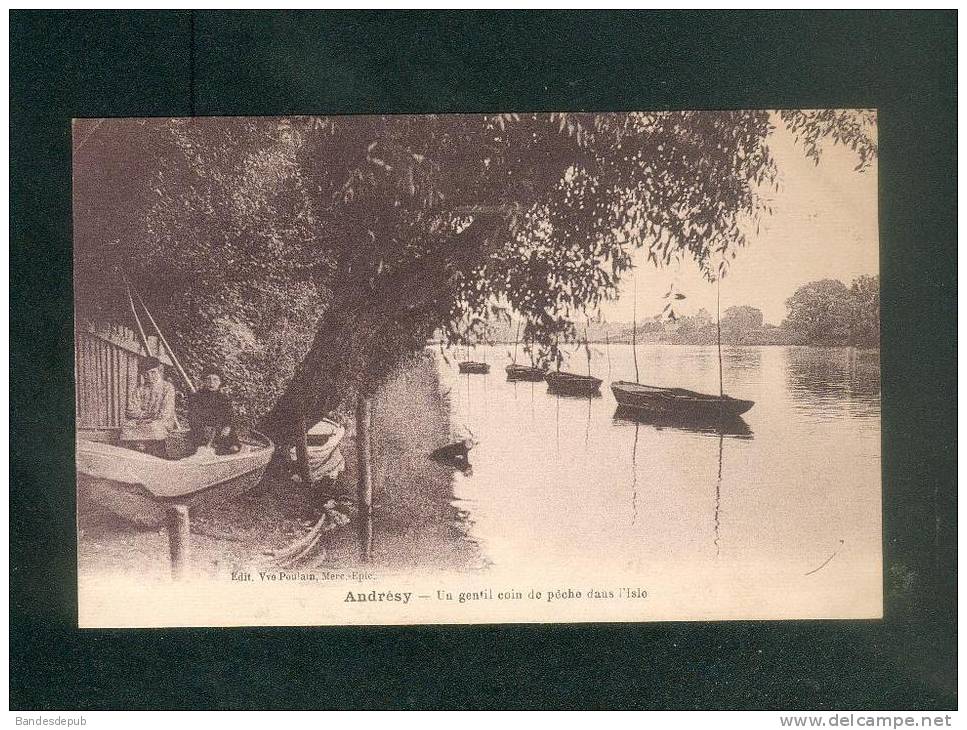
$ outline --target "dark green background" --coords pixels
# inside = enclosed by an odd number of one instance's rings
[[[12,12],[11,18],[11,354],[10,643],[11,708],[323,708],[360,707],[809,708],[954,708],[956,688],[956,13],[412,13]],[[71,287],[70,126],[71,117],[242,114],[853,106],[879,108],[884,514],[886,620],[882,621],[463,627],[90,631],[76,630]]]

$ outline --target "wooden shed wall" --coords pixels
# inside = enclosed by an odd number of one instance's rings
[[[138,363],[145,355],[133,332],[126,327],[115,325],[98,325],[89,322],[77,325],[75,331],[75,400],[77,424],[77,429],[102,429],[119,428],[122,424],[129,394],[138,386]],[[158,349],[154,338],[149,338],[152,354],[156,354]],[[167,364],[168,359],[162,355],[161,360]]]

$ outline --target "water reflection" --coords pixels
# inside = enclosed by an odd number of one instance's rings
[[[622,420],[635,422],[637,432],[637,424],[648,425],[659,430],[668,429],[686,431],[693,433],[726,436],[742,439],[750,439],[754,436],[752,430],[742,417],[725,417],[721,419],[711,420],[704,418],[690,418],[686,416],[670,414],[658,414],[641,411],[619,405],[614,412],[613,420],[618,421]]]
[[[573,567],[604,575],[613,570],[641,570],[670,561],[725,566],[790,563],[800,575],[826,557],[808,554],[812,546],[831,543],[848,530],[854,537],[848,559],[867,565],[879,548],[879,376],[877,355],[846,350],[773,347],[727,348],[723,355],[726,390],[735,397],[757,401],[749,414],[722,422],[654,416],[618,408],[607,386],[598,398],[550,393],[544,383],[505,381],[499,352],[493,354],[491,375],[460,376],[455,364],[437,361],[432,372],[402,377],[386,398],[379,434],[376,561],[387,560],[391,549],[414,564],[456,567],[466,560],[472,565]],[[715,348],[642,345],[637,353],[642,377],[661,386],[717,392],[718,364]],[[634,379],[634,362],[628,345],[613,345],[593,366],[617,379]],[[469,432],[478,443],[471,452],[428,459],[434,449],[454,444]],[[809,556],[809,565],[800,572],[797,562]],[[436,400],[436,389],[451,396]]]
[[[837,401],[847,398],[863,402],[878,401],[880,395],[879,352],[859,351],[853,348],[823,348],[797,347],[785,349],[785,369],[787,385],[792,392],[813,403]]]
[[[731,346],[723,347],[723,358],[724,364],[730,370],[757,370],[761,367],[762,359],[762,351],[758,348]]]
[[[637,422],[635,424],[635,433],[632,451],[632,517],[631,524],[634,525],[637,521],[638,476],[637,473],[637,455],[639,436],[639,426]]]
[[[715,547],[716,557],[720,556],[720,523],[721,501],[722,475],[724,438],[724,433],[720,432],[718,442],[718,467],[715,491],[715,503],[713,521],[714,538],[713,543]]]
[[[582,393],[570,393],[548,388],[547,392],[555,397],[562,398],[568,400],[586,401],[593,400],[597,400],[603,397],[601,392],[596,392],[592,394]]]

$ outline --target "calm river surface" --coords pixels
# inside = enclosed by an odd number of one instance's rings
[[[616,417],[616,404],[607,384],[612,380],[634,380],[633,354],[629,345],[595,346],[591,372],[604,380],[600,397],[589,399],[554,396],[544,383],[508,383],[503,369],[510,361],[507,345],[476,349],[473,357],[491,364],[490,375],[460,375],[455,367],[463,352],[435,359],[453,434],[467,427],[480,444],[471,452],[472,474],[455,476],[450,489],[459,524],[452,534],[475,545],[485,563],[497,570],[525,564],[536,570],[563,566],[582,574],[637,574],[658,566],[694,569],[718,565],[805,577],[817,568],[840,586],[865,581],[878,591],[880,564],[880,394],[878,353],[841,348],[723,347],[725,392],[756,403],[740,425],[725,433],[636,422]],[[718,367],[715,347],[638,345],[641,382],[717,393]],[[575,352],[568,370],[587,373],[584,352]]]

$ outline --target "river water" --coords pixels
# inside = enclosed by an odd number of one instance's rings
[[[565,568],[578,576],[683,575],[695,577],[716,573],[756,594],[755,575],[817,596],[856,591],[855,599],[843,598],[845,609],[879,602],[881,561],[880,396],[878,353],[845,348],[723,347],[723,369],[726,394],[756,402],[740,423],[722,433],[714,429],[631,421],[617,416],[609,381],[635,379],[632,351],[629,345],[594,345],[590,372],[604,380],[600,397],[588,399],[552,395],[544,383],[507,382],[504,368],[511,360],[507,345],[476,349],[474,358],[491,364],[489,375],[459,375],[456,366],[463,352],[436,356],[429,366],[437,368],[454,435],[468,429],[478,443],[471,453],[472,473],[455,475],[447,494],[459,527],[447,534],[472,544],[494,572],[525,567],[532,575]],[[718,362],[715,347],[638,345],[640,382],[718,392]],[[577,350],[566,369],[587,373],[587,359]]]

